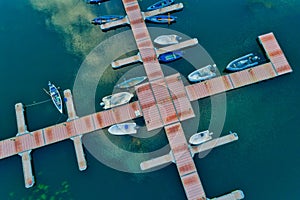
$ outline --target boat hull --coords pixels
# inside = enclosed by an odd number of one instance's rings
[[[190,137],[189,142],[192,145],[199,145],[203,143],[212,139],[211,135],[214,133],[210,132],[208,131],[210,130],[205,130],[207,131],[203,131],[195,134]]]
[[[154,43],[155,43],[159,45],[167,45],[176,44],[180,43],[177,41],[181,39],[179,36],[172,34],[174,35],[162,35],[154,39]]]
[[[188,80],[191,82],[198,82],[210,79],[216,76],[217,75],[216,72],[217,70],[216,65],[208,65],[204,67],[197,70],[196,70],[188,75]]]
[[[127,135],[136,134],[137,132],[137,128],[136,123],[124,123],[122,124],[116,124],[112,126],[108,129],[109,133],[113,135]]]
[[[183,56],[183,52],[179,51],[175,51],[177,52],[170,52],[162,54],[158,57],[158,60],[162,62],[166,62],[165,63],[173,61],[178,59],[182,57]]]
[[[143,77],[138,77],[132,78],[120,83],[121,84],[117,84],[116,87],[121,89],[128,88],[135,86],[141,83],[146,79],[148,78],[145,76],[141,76]]]
[[[122,19],[124,18],[124,16],[118,15],[104,15],[106,16],[101,16],[93,19],[91,22],[91,23],[95,25],[99,25],[110,22]]]
[[[113,94],[102,98],[102,102],[99,104],[105,107],[102,108],[107,109],[118,106],[125,104],[129,102],[133,96],[134,95],[128,92],[121,92],[119,93]]]
[[[61,96],[58,90],[54,84],[52,84],[49,80],[48,84],[49,90],[49,94],[51,97],[53,103],[60,113],[63,113],[63,104]]]
[[[240,71],[248,68],[256,66],[265,62],[265,59],[261,56],[257,54],[251,53],[236,59],[231,62],[226,66],[226,70],[232,72]]]
[[[156,2],[156,3],[152,5],[147,8],[148,11],[159,9],[165,7],[166,7],[174,3],[175,0],[161,0],[163,1]]]
[[[147,17],[146,20],[156,23],[164,24],[167,23],[171,23],[176,21],[176,17],[175,16],[163,15],[156,15],[158,16]]]
[[[94,4],[99,5],[104,2],[108,1],[110,0],[87,0],[87,4]]]

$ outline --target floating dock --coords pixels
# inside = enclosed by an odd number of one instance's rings
[[[179,43],[160,48],[156,50],[157,58],[160,55],[165,53],[174,51],[190,47],[194,46],[198,44],[198,41],[195,37],[194,39],[190,39]]]
[[[29,151],[24,151],[19,153],[19,154],[22,158],[22,162],[23,172],[24,177],[25,187],[28,188],[32,187],[35,182],[34,177],[32,171],[31,159],[31,155],[30,154],[31,150],[27,150]],[[15,105],[15,109],[17,122],[18,132],[17,136],[24,135],[22,134],[28,133],[26,124],[25,123],[24,111],[23,106],[21,103],[19,103]],[[15,148],[20,151],[23,151],[20,149],[23,149],[22,143],[18,140],[20,138],[18,138],[14,140],[15,144]]]
[[[129,23],[131,27],[149,82],[140,85],[135,87],[138,98],[138,101],[82,117],[77,117],[70,90],[64,91],[65,99],[68,111],[68,121],[28,133],[25,123],[22,104],[16,104],[16,112],[18,128],[18,135],[8,139],[0,141],[0,159],[19,154],[22,158],[25,186],[30,188],[34,183],[34,179],[32,174],[30,152],[31,150],[68,139],[73,139],[79,168],[81,170],[87,169],[81,139],[82,135],[119,123],[143,116],[148,130],[153,130],[159,128],[164,127],[171,149],[172,153],[143,163],[141,167],[145,169],[163,162],[167,162],[171,161],[175,163],[188,200],[189,199],[207,199],[193,159],[194,154],[213,148],[215,146],[220,145],[237,140],[237,135],[233,134],[214,140],[208,142],[196,147],[191,147],[188,145],[180,122],[195,116],[191,106],[190,102],[216,94],[279,76],[288,73],[292,71],[277,41],[272,33],[259,36],[259,40],[265,50],[270,62],[256,67],[227,75],[215,78],[199,83],[187,86],[184,86],[179,74],[174,74],[165,78],[157,58],[157,54],[168,51],[175,50],[179,46],[171,48],[167,47],[161,52],[157,52],[154,47],[144,20],[146,14],[141,12],[137,0],[122,0],[127,16],[123,21],[118,21],[113,24],[107,24],[105,29],[110,28],[120,23]],[[235,190],[234,192],[215,199],[240,199],[244,198],[243,193]],[[159,11],[148,12],[147,15],[151,15],[165,11],[171,8],[166,8]],[[193,40],[194,43],[199,41]]]
[[[169,45],[170,46],[160,48],[155,50],[156,52],[156,56],[157,58],[162,54],[169,52],[186,48],[194,46],[197,44],[198,44],[198,40],[194,38],[177,44]],[[143,61],[139,53],[138,54],[133,56],[118,60],[111,63],[112,67],[113,68],[115,69],[120,68],[127,65],[139,62],[143,62]]]
[[[81,137],[82,137],[82,135],[78,135],[70,138],[73,140],[76,156],[79,169],[81,171],[85,170],[87,167],[87,165],[83,149]],[[75,119],[79,117],[76,114],[76,113],[73,101],[72,95],[70,90],[65,90],[64,93],[64,98],[67,109],[68,115],[68,120],[66,121],[70,121]]]
[[[182,128],[180,123],[176,123],[165,127],[166,134],[172,151],[177,168],[179,174],[188,199],[207,199],[201,182],[199,177],[193,160]]]
[[[219,146],[227,144],[232,142],[238,140],[238,137],[236,133],[232,133],[225,136],[223,136],[219,138],[214,139],[203,144],[195,146],[189,146],[189,150],[193,158],[196,153],[200,153],[214,148]],[[147,170],[156,167],[173,162],[174,164],[175,162],[173,154],[171,149],[170,153],[156,158],[150,159],[152,160],[145,161],[140,164],[140,166],[142,170]]]

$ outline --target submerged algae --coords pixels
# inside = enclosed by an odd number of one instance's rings
[[[39,11],[43,12],[47,14],[46,23],[49,27],[62,34],[64,38],[67,49],[71,52],[77,55],[82,56],[86,55],[103,39],[104,35],[99,28],[91,25],[89,20],[94,19],[95,15],[89,7],[87,7],[84,1],[80,1],[66,0],[62,1],[58,0],[45,1],[35,0],[30,0],[33,8]]]

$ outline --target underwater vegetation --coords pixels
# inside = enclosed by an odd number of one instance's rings
[[[87,55],[102,39],[103,34],[99,27],[93,26],[89,23],[91,19],[95,18],[95,14],[92,12],[91,8],[86,5],[85,1],[65,0],[64,1],[58,0],[45,1],[37,0],[30,0],[33,8],[37,10],[46,14],[46,23],[49,28],[53,29],[62,35],[65,41],[65,45],[68,50],[73,53],[80,56]]]
[[[72,199],[70,191],[69,192],[70,187],[67,181],[63,181],[61,184],[59,189],[57,190],[55,190],[49,186],[45,184],[39,183],[41,184],[38,184],[31,189],[31,193],[29,196],[21,198],[22,200],[61,200],[66,199],[70,200]],[[9,199],[15,200],[20,199],[16,194],[16,192],[12,192],[10,193],[9,194]]]

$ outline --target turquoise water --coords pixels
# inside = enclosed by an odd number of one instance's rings
[[[178,18],[177,22],[168,27],[190,36],[198,38],[200,43],[209,53],[221,70],[233,58],[259,49],[255,40],[258,35],[273,31],[293,68],[294,73],[233,91],[227,93],[227,109],[224,133],[234,129],[239,135],[239,141],[213,150],[209,155],[202,159],[195,158],[195,162],[208,197],[213,197],[238,189],[243,189],[247,199],[299,199],[300,162],[298,153],[300,149],[298,142],[300,138],[298,133],[300,97],[298,81],[300,77],[298,67],[300,63],[299,52],[300,3],[296,1],[263,1],[231,0],[224,2],[215,0],[208,2],[197,0],[183,2],[185,6],[184,10],[175,14]],[[111,35],[129,29],[123,28],[103,34],[99,29],[86,23],[86,16],[92,17],[104,13],[114,14],[124,13],[120,1],[110,2],[99,7],[85,5],[80,1],[62,5],[57,1],[41,5],[33,1],[18,1],[0,1],[0,52],[0,78],[2,94],[0,100],[0,113],[1,140],[13,136],[17,133],[14,110],[14,104],[20,102],[26,105],[45,100],[49,97],[41,90],[46,87],[49,79],[64,89],[72,88],[77,72],[86,55],[100,42]],[[184,199],[185,195],[175,165],[171,165],[161,170],[145,174],[133,174],[116,171],[100,163],[86,151],[88,169],[82,173],[78,171],[72,141],[66,141],[32,151],[33,164],[36,186],[25,190],[20,157],[15,156],[0,161],[0,199],[156,199]],[[26,115],[29,130],[34,130],[66,120],[66,116],[61,116],[50,102],[26,108]],[[209,110],[202,108],[201,113],[200,129],[204,129],[208,126]],[[54,15],[71,12],[80,13],[80,17],[68,18],[68,15]],[[141,8],[145,8],[156,1],[140,1]],[[209,99],[200,100],[199,105],[203,107],[210,103]],[[171,64],[176,68],[185,63],[181,60]],[[150,24],[154,27],[166,27],[168,26]]]

